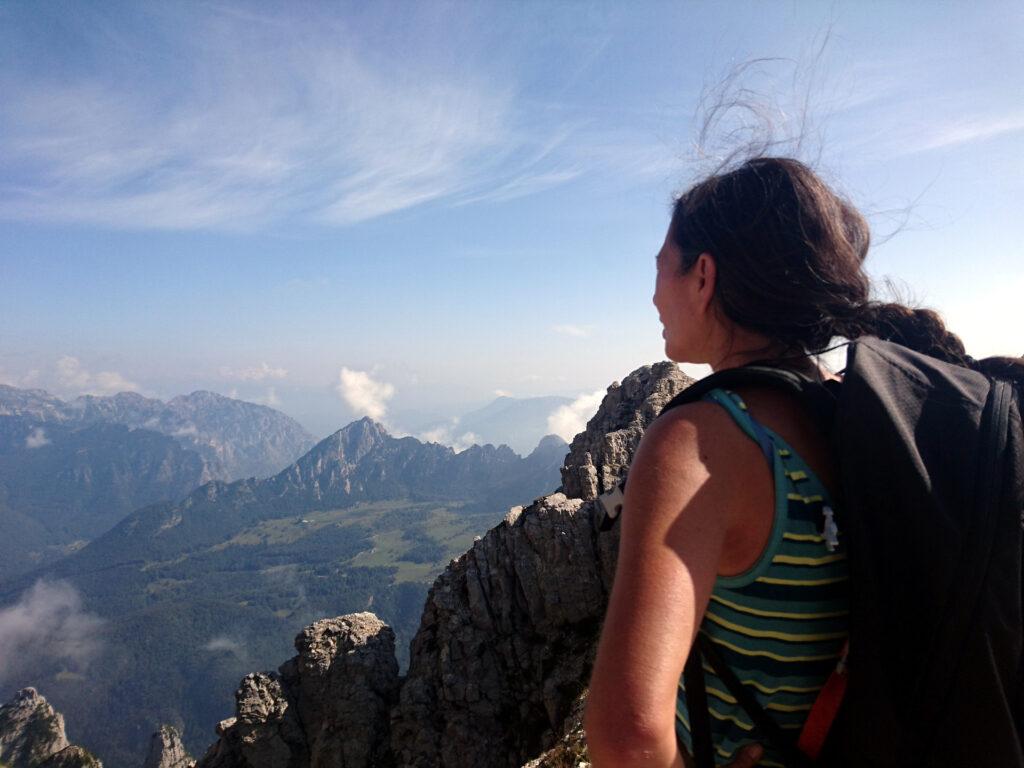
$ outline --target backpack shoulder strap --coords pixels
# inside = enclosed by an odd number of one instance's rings
[[[764,365],[753,365],[719,371],[696,382],[677,395],[665,405],[661,412],[663,414],[679,406],[698,401],[715,389],[733,389],[745,387],[763,387],[786,391],[798,396],[818,423],[825,425],[830,424],[835,412],[838,382],[821,383],[790,370]]]

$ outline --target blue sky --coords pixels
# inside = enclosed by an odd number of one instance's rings
[[[749,135],[733,112],[697,147],[702,98],[746,62],[732,88],[751,90],[773,120],[781,150],[809,160],[868,214],[878,242],[868,263],[874,277],[891,279],[905,297],[940,309],[976,355],[1024,352],[1020,201],[1024,187],[1024,9],[1020,3],[822,3],[156,3],[8,2],[0,10],[0,381],[71,395],[132,389],[163,398],[202,388],[274,404],[321,436],[371,411],[399,432],[479,407],[496,394],[586,396],[661,356],[660,330],[649,296],[671,196]]]

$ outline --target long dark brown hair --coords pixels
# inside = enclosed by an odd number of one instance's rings
[[[851,339],[871,334],[948,362],[980,370],[989,375],[1024,382],[1024,358],[994,358],[978,362],[968,355],[960,338],[946,329],[941,317],[932,310],[872,300],[870,280],[862,267],[870,246],[869,224],[852,204],[835,193],[807,165],[790,158],[764,157],[748,160],[736,169],[711,175],[685,192],[675,202],[670,232],[682,255],[681,270],[689,270],[702,252],[711,253],[717,266],[716,299],[719,311],[739,326],[759,333],[784,348],[789,356],[820,353],[837,337]]]

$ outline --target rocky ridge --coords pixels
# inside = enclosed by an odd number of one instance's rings
[[[580,724],[585,692],[615,566],[618,533],[598,533],[594,499],[622,477],[645,429],[668,401],[691,382],[670,362],[642,368],[609,389],[597,414],[572,444],[562,470],[562,491],[509,511],[504,520],[448,566],[431,588],[412,647],[409,673],[400,679],[394,659],[394,633],[372,614],[362,613],[316,622],[295,639],[298,655],[273,674],[248,675],[236,694],[236,716],[218,725],[218,739],[196,768],[355,768],[365,766],[494,766],[550,768],[581,764],[586,755]]]
[[[12,768],[102,768],[102,763],[82,747],[70,744],[65,733],[64,719],[34,688],[27,688],[18,692],[11,701],[0,707],[0,764]]]

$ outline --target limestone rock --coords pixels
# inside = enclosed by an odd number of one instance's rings
[[[183,744],[180,732],[171,726],[164,725],[152,737],[149,752],[145,762],[143,768],[192,768],[196,762],[188,753]]]
[[[590,763],[585,740],[583,721],[586,699],[586,692],[575,701],[572,709],[563,726],[563,738],[552,748],[539,757],[523,765],[522,768],[590,768]]]
[[[71,745],[56,753],[40,764],[39,768],[103,768],[102,762],[85,749],[76,745]]]
[[[18,692],[11,701],[0,707],[0,763],[11,768],[102,768],[102,764],[85,749],[69,744],[65,733],[64,718],[33,688],[27,688]]]
[[[557,493],[526,507],[510,526],[506,521],[490,531],[437,579],[429,594],[419,630],[412,643],[411,663],[392,722],[392,745],[398,766],[507,766],[515,768],[553,745],[575,698],[583,691],[589,676],[597,633],[607,599],[606,574],[613,565],[602,561],[613,554],[597,540],[592,504]]]
[[[359,613],[317,622],[300,633],[294,643],[299,654],[280,668],[278,676],[263,673],[246,676],[236,694],[236,717],[221,723],[217,730],[220,737],[198,764],[198,768],[363,768],[388,765],[389,710],[397,698],[398,671],[394,653],[394,632],[373,614]]]
[[[573,439],[562,468],[562,489],[567,496],[590,500],[615,486],[625,474],[643,432],[671,399],[694,381],[680,371],[675,363],[662,362],[635,370],[619,384],[613,383],[609,388],[596,415],[589,421],[585,430]]]

